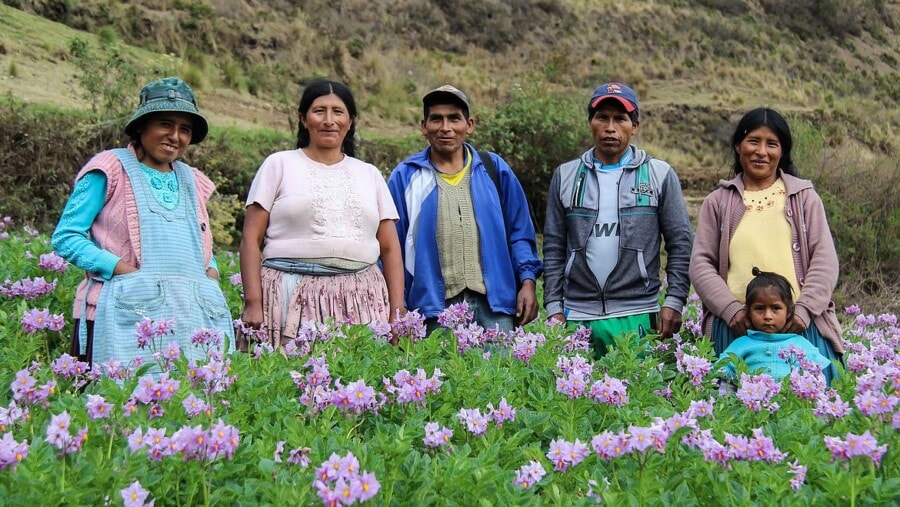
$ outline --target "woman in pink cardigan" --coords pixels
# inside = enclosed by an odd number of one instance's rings
[[[743,299],[753,266],[780,274],[789,280],[797,297],[794,315],[786,331],[804,336],[829,360],[839,359],[843,351],[840,326],[831,297],[838,278],[838,259],[822,202],[811,182],[797,177],[791,156],[792,138],[787,122],[778,112],[767,108],[758,108],[747,113],[739,122],[732,137],[731,145],[734,151],[734,179],[720,181],[717,188],[703,201],[695,236],[690,267],[691,281],[704,306],[703,330],[713,341],[715,352],[719,355],[737,338],[746,334],[749,323]],[[829,382],[835,373],[833,365],[824,370]]]

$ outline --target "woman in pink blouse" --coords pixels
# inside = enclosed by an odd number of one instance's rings
[[[395,225],[398,215],[383,177],[377,168],[354,157],[354,136],[357,108],[350,90],[339,82],[321,80],[308,84],[300,99],[297,149],[273,153],[261,165],[250,187],[240,249],[240,261],[244,292],[243,323],[251,327],[263,326],[271,344],[277,347],[294,338],[302,323],[307,321],[363,324],[374,321],[387,322],[402,311],[404,283],[400,247]],[[376,264],[380,258],[383,270]]]

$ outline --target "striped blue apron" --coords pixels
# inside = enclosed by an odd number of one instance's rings
[[[204,352],[190,344],[190,337],[198,328],[214,328],[223,331],[223,345],[234,351],[234,333],[231,314],[217,281],[206,276],[200,226],[197,220],[195,180],[191,168],[177,160],[173,165],[179,185],[178,205],[170,211],[157,202],[133,152],[126,149],[118,149],[113,151],[120,160],[132,185],[139,217],[141,252],[141,265],[136,272],[115,276],[104,283],[97,306],[93,338],[93,363],[98,364],[115,359],[125,364],[139,356],[145,364],[154,361],[150,349],[139,350],[134,336],[135,324],[145,318],[174,320],[174,335],[163,337],[161,345],[163,349],[172,341],[176,341],[188,359],[205,359]]]

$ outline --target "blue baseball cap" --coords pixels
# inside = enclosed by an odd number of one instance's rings
[[[623,84],[615,82],[612,82],[601,85],[595,89],[588,105],[588,113],[590,114],[603,100],[610,99],[614,99],[620,102],[625,108],[627,112],[631,113],[639,110],[637,97],[635,92],[629,87]]]

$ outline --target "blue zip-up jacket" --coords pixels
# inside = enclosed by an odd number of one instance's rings
[[[495,185],[483,164],[477,150],[467,143],[465,147],[472,156],[470,183],[475,220],[479,233],[480,254],[487,299],[492,311],[515,316],[518,287],[525,280],[535,280],[543,271],[543,264],[537,254],[535,232],[524,190],[508,164],[496,154],[490,154],[498,174],[499,190]],[[405,294],[407,308],[418,309],[424,317],[435,317],[445,309],[445,287],[439,259],[436,229],[437,222],[438,188],[429,159],[430,146],[422,151],[410,156],[394,169],[388,181],[388,186],[399,214],[397,224],[405,270]]]

